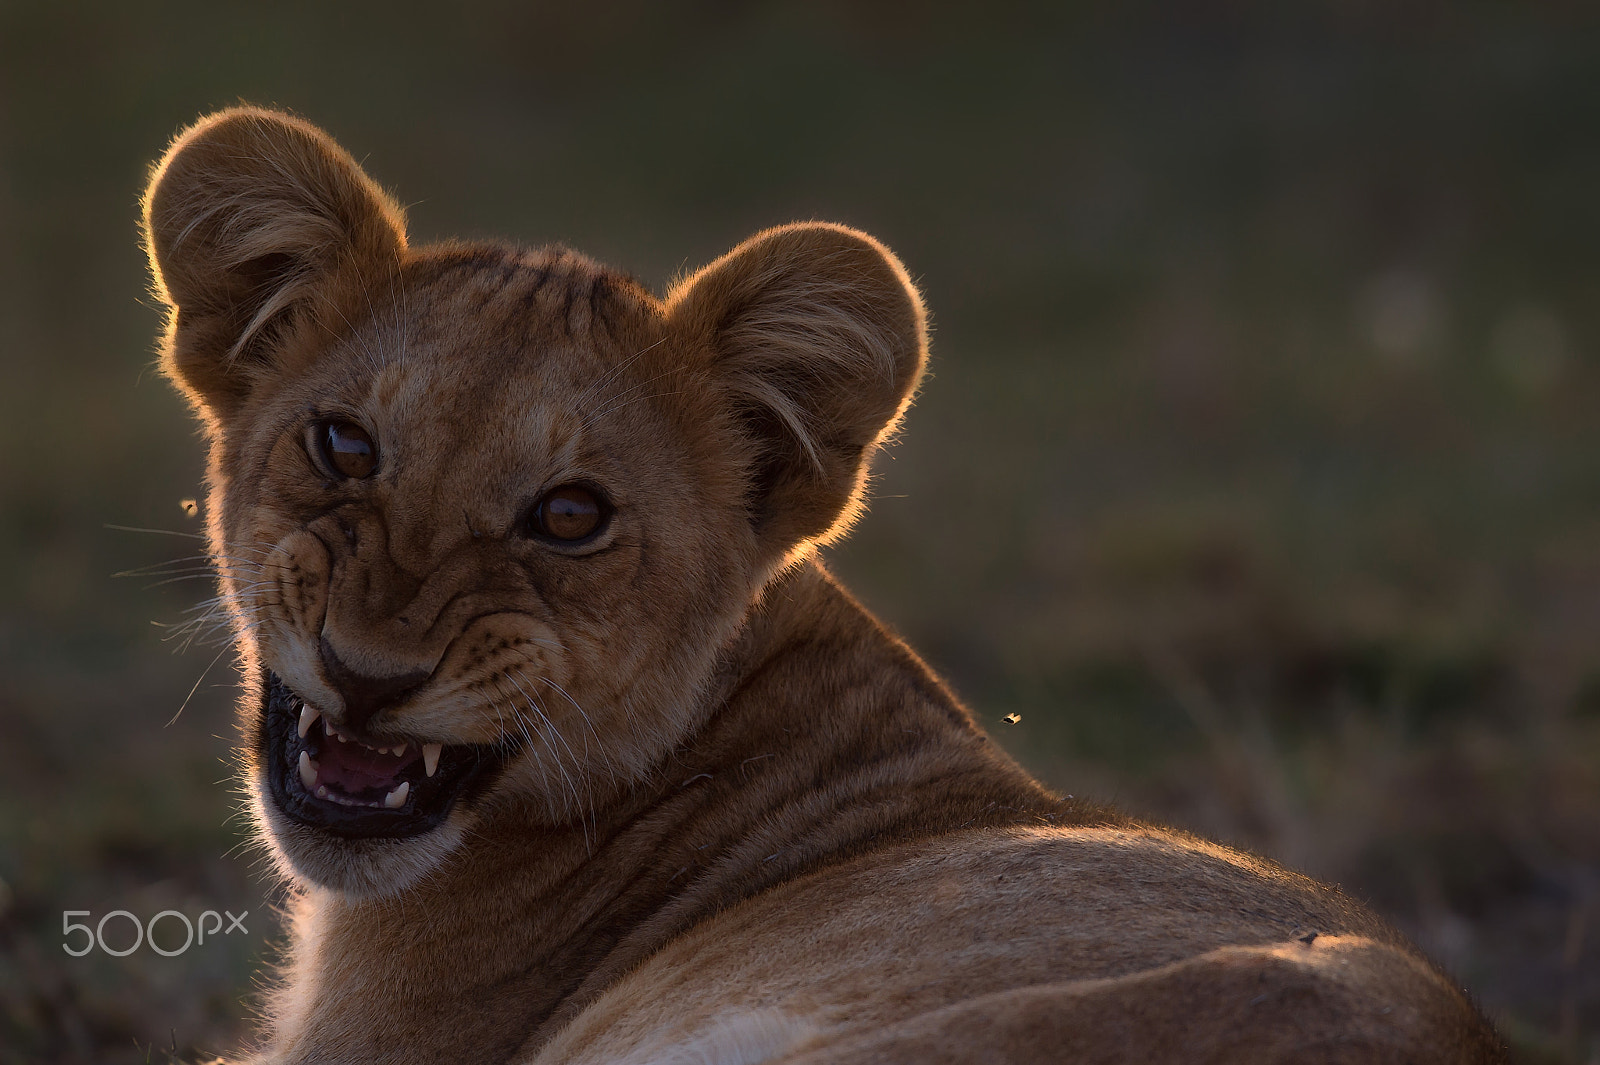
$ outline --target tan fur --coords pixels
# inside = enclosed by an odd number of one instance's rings
[[[1459,990],[1381,921],[1336,891],[1249,856],[1047,792],[993,746],[945,687],[826,574],[813,553],[859,515],[870,458],[903,415],[924,365],[926,340],[922,303],[899,262],[871,237],[834,225],[793,225],[761,233],[658,298],[572,252],[491,246],[407,247],[400,211],[324,133],[280,113],[236,108],[183,132],[152,176],[144,218],[157,289],[172,309],[163,365],[210,428],[210,537],[248,678],[241,768],[262,835],[296,888],[291,951],[256,1060],[264,1062],[602,1062],[1497,1061],[1499,1043]],[[497,770],[428,831],[399,837],[338,835],[286,815],[269,788],[271,678],[360,739],[495,752]],[[599,539],[572,548],[526,536],[528,510],[547,488],[578,482],[601,486],[616,508]],[[326,416],[358,422],[377,442],[379,466],[368,480],[331,480],[308,455],[307,432]],[[427,678],[366,717],[329,660],[377,684]]]

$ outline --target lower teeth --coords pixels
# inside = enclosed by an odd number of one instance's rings
[[[319,767],[306,751],[301,751],[297,768],[302,785],[319,799],[335,802],[344,805],[359,805],[373,808],[400,809],[409,798],[410,781],[402,781],[398,786],[387,792],[382,803],[372,802],[363,802],[342,794],[336,795],[331,794],[327,785],[317,785],[317,779]]]

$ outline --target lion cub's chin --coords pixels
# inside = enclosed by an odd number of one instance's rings
[[[459,847],[476,815],[467,809],[455,808],[441,825],[426,832],[401,838],[345,838],[295,822],[283,814],[265,793],[266,785],[258,779],[251,786],[251,805],[281,873],[288,878],[306,882],[356,898],[382,898],[402,893],[434,870]]]

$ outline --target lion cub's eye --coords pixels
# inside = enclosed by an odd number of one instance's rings
[[[534,511],[531,522],[532,530],[537,534],[556,541],[573,542],[583,540],[598,531],[608,515],[608,508],[601,498],[592,490],[581,485],[564,485],[553,489],[541,498]]]
[[[318,457],[329,472],[346,478],[361,479],[370,475],[376,468],[378,459],[377,446],[368,432],[355,423],[340,420],[316,423],[312,428],[312,441]]]

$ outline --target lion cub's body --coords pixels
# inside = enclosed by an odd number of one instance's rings
[[[924,313],[902,267],[870,238],[835,226],[792,226],[762,234],[683,283],[664,301],[575,255],[491,247],[407,249],[399,212],[327,137],[293,118],[245,109],[209,118],[179,138],[152,181],[145,220],[160,292],[173,308],[165,362],[210,429],[213,546],[252,688],[243,705],[245,781],[264,836],[298,889],[290,957],[258,1058],[261,1062],[790,1063],[906,1062],[1494,1061],[1499,1045],[1458,989],[1381,921],[1333,890],[1249,856],[1047,792],[997,749],[928,669],[833,582],[812,555],[857,514],[868,460],[906,407],[925,359]]]
[[[1252,857],[1047,794],[995,751],[935,679],[813,565],[780,579],[757,612],[724,680],[723,706],[654,788],[604,821],[533,832],[508,825],[401,898],[352,901],[314,891],[305,902],[296,955],[302,959],[282,997],[274,1060],[426,1061],[429,1046],[472,1060],[546,1063],[1083,1061],[1470,1061],[1489,1052],[1464,1001],[1381,922],[1336,892]]]

